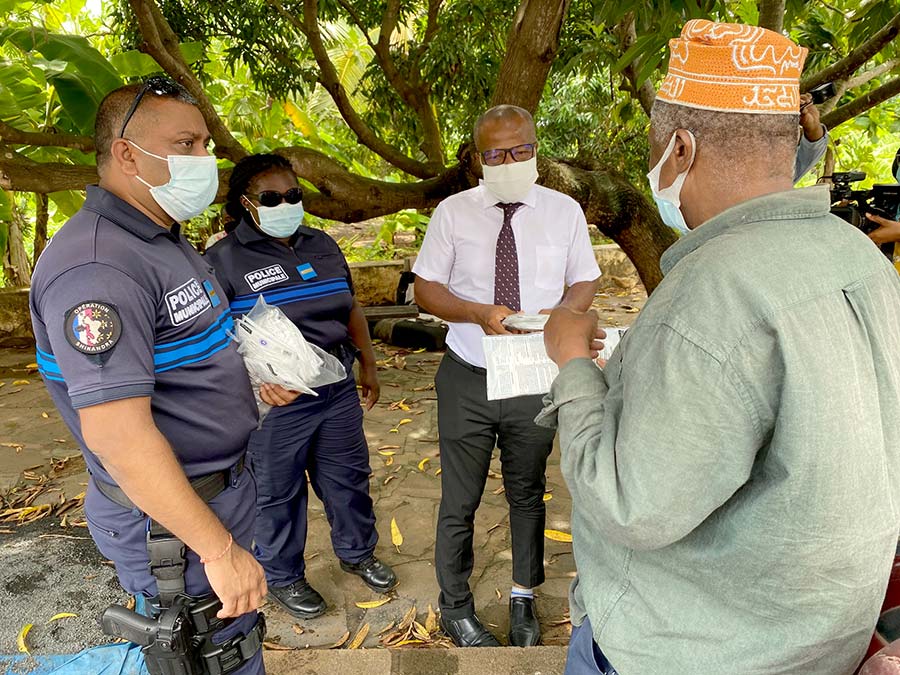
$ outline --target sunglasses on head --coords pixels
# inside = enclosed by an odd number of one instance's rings
[[[188,94],[183,86],[166,77],[160,76],[155,76],[146,80],[141,88],[136,95],[125,117],[118,138],[124,138],[125,129],[137,110],[142,100],[148,92],[158,96],[167,96],[172,97]]]
[[[266,190],[256,194],[248,193],[248,196],[256,199],[262,207],[274,207],[279,205],[283,202],[290,204],[297,204],[301,202],[303,197],[302,189],[298,187],[287,189],[284,193],[272,190]]]

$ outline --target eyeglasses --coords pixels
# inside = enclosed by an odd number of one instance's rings
[[[534,157],[536,145],[529,143],[505,149],[500,148],[487,150],[480,153],[483,163],[488,166],[498,166],[505,163],[507,155],[512,155],[514,162],[526,161]]]
[[[125,129],[135,113],[144,96],[149,92],[159,96],[179,96],[187,93],[183,86],[164,76],[155,76],[146,80],[141,88],[136,95],[125,117],[118,138],[124,138]]]
[[[256,198],[260,205],[264,207],[274,207],[280,205],[283,201],[292,205],[300,203],[303,197],[302,188],[296,187],[289,189],[283,193],[272,190],[263,191],[257,194],[248,193],[248,196]]]

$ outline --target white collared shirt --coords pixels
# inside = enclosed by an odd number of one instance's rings
[[[566,288],[578,283],[598,279],[601,273],[593,252],[585,217],[579,204],[567,195],[536,184],[522,201],[524,205],[514,213],[511,223],[515,237],[518,261],[521,308],[523,313],[532,314],[555,307],[561,300]],[[430,220],[422,246],[412,271],[422,279],[446,285],[451,293],[463,300],[493,305],[496,243],[503,221],[503,210],[496,206],[497,201],[483,185],[449,196],[439,204]],[[482,343],[484,332],[478,323],[450,323],[447,341],[449,347],[470,364],[481,367],[485,365]]]

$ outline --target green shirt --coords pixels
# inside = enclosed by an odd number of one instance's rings
[[[589,615],[595,640],[621,675],[734,675],[794,673],[848,675],[864,655],[882,602],[900,529],[900,276],[862,232],[830,215],[826,188],[816,187],[768,195],[742,203],[716,216],[671,246],[661,260],[665,277],[602,371],[587,359],[572,360],[559,372],[538,422],[559,427],[563,473],[572,494],[574,550],[578,573],[571,595],[572,622],[578,625]]]

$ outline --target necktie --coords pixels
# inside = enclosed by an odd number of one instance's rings
[[[511,224],[512,216],[523,204],[519,202],[512,203],[500,203],[496,205],[504,211],[503,224],[497,239],[495,259],[494,305],[504,305],[510,309],[517,312],[521,310],[518,261],[515,238]]]

